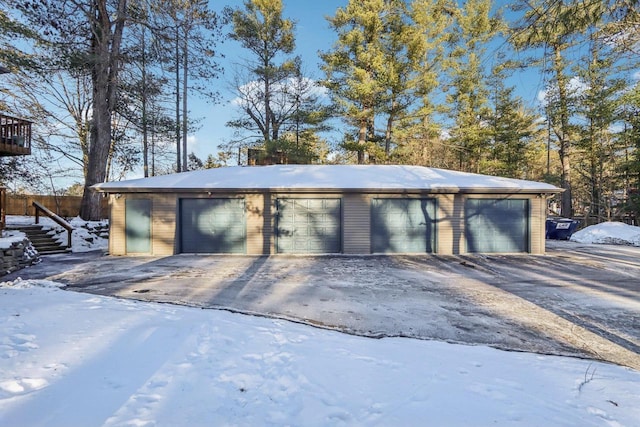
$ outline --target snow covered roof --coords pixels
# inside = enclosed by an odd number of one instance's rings
[[[111,193],[175,191],[206,191],[219,192],[232,190],[238,191],[284,190],[291,191],[379,191],[384,192],[407,191],[418,191],[440,193],[476,192],[513,193],[556,193],[562,190],[550,184],[417,166],[389,165],[276,165],[270,166],[243,167],[239,166],[201,170],[160,176],[97,184],[92,187],[98,191]]]

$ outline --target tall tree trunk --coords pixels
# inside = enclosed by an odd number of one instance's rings
[[[149,163],[148,159],[149,155],[148,134],[147,102],[147,84],[146,61],[146,31],[143,25],[142,30],[141,44],[142,44],[141,72],[142,82],[142,100],[141,104],[142,122],[143,150],[143,171],[144,177],[149,177]]]
[[[264,129],[264,141],[269,143],[271,136],[271,126],[272,122],[271,111],[271,88],[270,81],[271,77],[270,72],[269,63],[265,61],[264,65],[265,69],[264,86],[264,106],[265,110]]]
[[[365,152],[364,148],[366,144],[367,124],[367,120],[362,118],[358,136],[358,145],[357,158],[358,164],[364,164],[365,160],[364,156]]]
[[[391,141],[393,132],[393,127],[395,118],[393,114],[389,114],[387,119],[387,123],[385,135],[385,162],[389,161],[391,145]]]
[[[92,33],[92,41],[91,52],[94,62],[92,66],[93,102],[93,116],[91,125],[89,154],[85,184],[80,214],[84,220],[100,220],[102,215],[100,207],[100,195],[90,188],[93,185],[104,182],[106,178],[106,169],[112,137],[111,126],[111,118],[116,100],[120,49],[125,22],[125,16],[127,0],[119,0],[114,22],[111,21],[112,12],[108,10],[107,0],[93,0],[93,5],[95,12],[91,17],[90,25]]]
[[[181,172],[182,168],[181,149],[180,118],[180,71],[179,48],[179,34],[178,27],[176,27],[175,38],[175,71],[176,87],[175,86],[176,93],[176,107],[176,126],[176,171]]]
[[[182,99],[182,118],[183,122],[182,129],[182,154],[183,158],[182,171],[188,171],[188,164],[187,141],[188,127],[187,129],[188,115],[188,89],[187,85],[188,75],[188,36],[186,28],[183,43],[183,79],[182,86],[183,90]]]
[[[560,46],[557,44],[553,44],[554,56],[554,67],[558,88],[558,93],[560,128],[558,133],[559,139],[559,153],[562,170],[561,171],[561,187],[565,190],[562,195],[561,205],[562,209],[562,216],[569,217],[573,216],[572,197],[571,164],[571,147],[569,125],[569,111],[567,87],[567,83],[563,68],[563,60]]]
[[[393,135],[394,126],[400,110],[397,94],[394,93],[392,97],[387,119],[386,129],[385,134],[385,163],[388,163],[391,152],[391,146]]]

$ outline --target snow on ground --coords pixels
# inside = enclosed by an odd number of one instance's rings
[[[599,224],[586,227],[576,232],[572,235],[570,240],[578,243],[597,244],[610,244],[625,245],[640,246],[640,227],[630,225],[620,222],[605,222]]]
[[[22,258],[22,262],[25,267],[40,262],[39,255],[37,251],[23,232],[16,230],[3,230],[0,237],[0,250],[5,250],[21,246],[23,250]],[[18,266],[5,266],[5,268],[9,268],[9,271],[2,271],[2,274],[8,274],[12,268],[18,268]]]
[[[108,246],[108,238],[101,236],[101,230],[108,227],[108,220],[98,221],[85,221],[78,217],[67,220],[74,228],[72,235],[72,246],[71,250],[74,252],[82,252],[96,250],[105,250]],[[41,216],[38,223],[45,227],[52,230],[56,241],[67,244],[68,234],[66,230],[51,219],[45,216]],[[22,225],[30,225],[35,224],[35,217],[31,216],[20,216],[12,215],[6,217],[6,221],[9,226]]]
[[[0,238],[0,248],[2,250],[11,248],[15,244],[21,242],[26,238],[25,234],[19,231],[13,230],[2,232],[2,236]]]
[[[319,426],[336,425],[559,426],[637,426],[640,419],[640,372],[618,366],[577,359],[502,351],[482,346],[466,346],[404,338],[368,339],[284,321],[225,312],[111,298],[60,290],[54,282],[17,280],[0,285],[0,426],[187,426],[233,425],[248,426],[291,425]]]

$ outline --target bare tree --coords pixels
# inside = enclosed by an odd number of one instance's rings
[[[171,45],[172,49],[164,49],[164,54],[161,59],[165,68],[173,73],[174,82],[175,108],[176,171],[180,172],[188,170],[187,134],[195,126],[196,120],[189,118],[188,101],[190,92],[204,96],[206,100],[216,102],[219,98],[219,93],[211,83],[220,74],[220,68],[216,61],[218,57],[216,46],[221,37],[220,30],[223,19],[210,9],[208,1],[198,0],[153,1],[153,22],[148,22],[157,41],[163,41],[163,45]]]

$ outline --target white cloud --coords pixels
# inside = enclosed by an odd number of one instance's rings
[[[548,90],[544,89],[546,90],[542,90],[538,91],[537,96],[537,100],[542,106],[546,106],[547,104],[547,96]]]
[[[319,85],[317,81],[305,77],[299,81],[293,78],[289,78],[283,82],[275,84],[272,87],[274,94],[279,94],[283,95],[294,91],[297,85],[307,97],[329,98],[328,91],[326,87]],[[229,102],[234,106],[243,106],[248,102],[254,106],[260,105],[263,87],[261,82],[257,81],[251,81],[239,87],[238,91],[242,96],[236,97]]]
[[[567,90],[570,96],[579,96],[585,92],[589,87],[580,77],[574,76],[568,81],[567,86]],[[538,91],[537,96],[537,100],[541,106],[546,107],[550,89],[548,88]]]
[[[187,138],[187,142],[188,152],[196,151],[198,147],[199,141],[199,140],[196,135],[188,135]]]
[[[568,90],[574,95],[579,95],[583,93],[585,91],[589,89],[589,85],[584,82],[580,77],[572,77],[569,81],[567,87]]]

